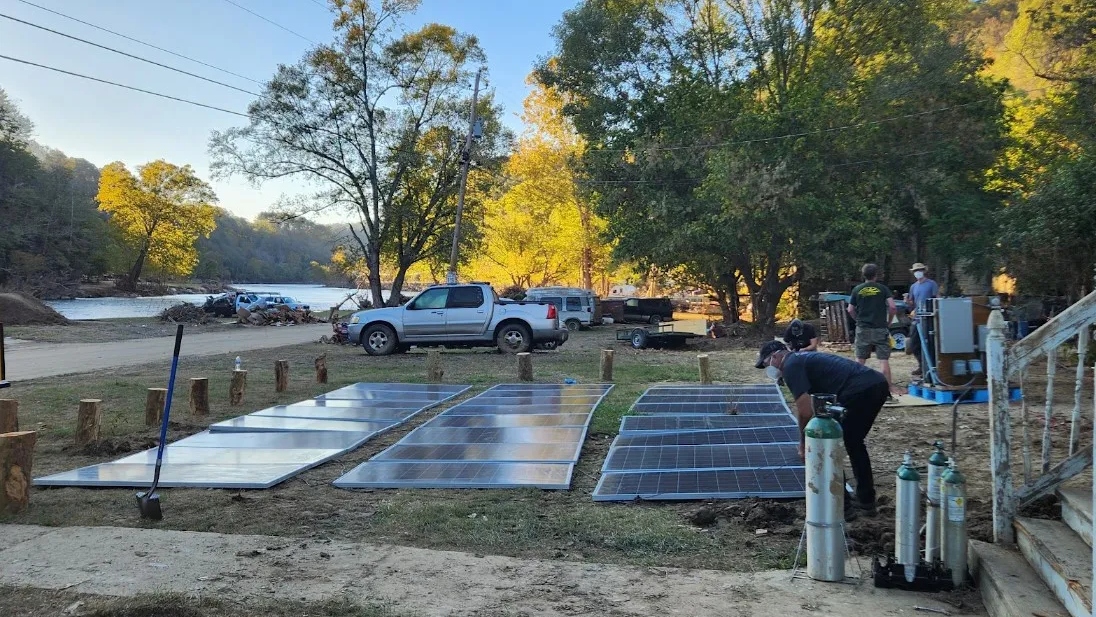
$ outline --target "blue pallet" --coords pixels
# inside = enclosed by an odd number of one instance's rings
[[[953,404],[963,392],[962,390],[945,390],[914,384],[910,384],[907,389],[910,395],[943,404]],[[959,404],[978,403],[989,403],[989,392],[987,387],[976,387],[971,390]],[[1021,388],[1012,386],[1009,390],[1009,401],[1021,400]]]

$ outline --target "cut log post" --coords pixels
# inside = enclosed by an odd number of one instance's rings
[[[77,424],[75,435],[75,443],[79,448],[95,442],[99,440],[102,415],[101,400],[95,399],[82,399],[79,404]]]
[[[432,349],[427,351],[427,381],[431,383],[438,383],[442,382],[444,374],[440,350]]]
[[[533,382],[533,373],[532,356],[530,352],[517,353],[517,364],[518,380],[525,382]]]
[[[288,360],[278,360],[275,364],[276,392],[284,392],[288,390],[289,368],[289,364]]]
[[[18,401],[13,399],[0,399],[0,433],[18,432]]]
[[[191,378],[190,383],[190,411],[192,415],[200,417],[208,416],[210,410],[209,405],[209,390],[208,386],[209,382],[208,378]]]
[[[610,349],[605,349],[601,351],[600,374],[600,381],[604,383],[611,383],[613,380],[613,368],[614,350]]]
[[[234,370],[231,381],[229,392],[229,400],[230,406],[239,406],[242,404],[246,389],[247,374],[247,370]]]
[[[1015,539],[1013,524],[1017,512],[1011,469],[1011,429],[1007,361],[1007,353],[1005,349],[1005,322],[1000,309],[993,309],[988,322],[987,349],[987,376],[989,387],[990,448],[991,456],[991,473],[994,486],[993,503],[993,537],[995,543],[1012,544]]]
[[[703,385],[708,385],[712,383],[710,368],[709,356],[706,354],[701,354],[697,356],[698,362],[700,383]]]
[[[25,510],[29,503],[34,448],[36,443],[37,433],[33,431],[9,432],[0,434],[0,513],[17,513]]]
[[[145,416],[145,423],[147,427],[159,426],[162,421],[162,417],[166,401],[167,388],[149,388],[146,395]]]
[[[320,384],[324,384],[328,383],[328,372],[326,364],[326,353],[325,353],[314,359],[314,363],[316,374],[316,383]]]

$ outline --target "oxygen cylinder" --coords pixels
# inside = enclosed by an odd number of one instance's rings
[[[920,559],[919,541],[920,537],[920,475],[913,465],[911,452],[906,451],[903,464],[898,468],[896,475],[896,513],[895,556],[897,563],[904,565],[906,582],[913,582]]]
[[[844,538],[844,496],[843,466],[845,453],[842,427],[829,413],[817,411],[805,428],[806,512],[807,573],[811,579],[834,582],[844,580],[846,550]],[[833,405],[829,412],[840,413],[841,409]]]
[[[965,583],[967,574],[967,536],[965,502],[965,479],[956,467],[953,459],[941,479],[941,510],[942,534],[941,559],[945,567],[951,570],[953,584],[958,587]]]
[[[928,481],[926,493],[925,561],[930,564],[934,563],[940,557],[940,541],[942,530],[940,519],[941,477],[947,467],[948,461],[943,449],[943,443],[939,440],[934,443],[935,451],[928,460]]]

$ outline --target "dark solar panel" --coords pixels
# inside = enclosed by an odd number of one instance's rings
[[[550,426],[560,426],[583,427],[589,423],[591,417],[590,413],[530,414],[515,414],[484,415],[440,415],[429,421],[430,427],[494,428]]]
[[[729,444],[799,443],[799,432],[797,426],[737,429],[698,431],[675,433],[658,433],[654,434],[636,433],[618,436],[613,443],[613,447]]]
[[[420,445],[399,443],[389,448],[372,458],[373,461],[459,462],[463,461],[524,462],[549,462],[572,463],[578,460],[580,444],[523,444],[501,443],[479,444],[426,444]]]
[[[573,464],[568,464],[475,462],[437,463],[383,462],[366,462],[335,481],[334,485],[343,488],[509,488],[532,487],[544,489],[567,489],[570,485]]]
[[[781,413],[790,414],[789,408],[782,402],[648,402],[644,399],[640,399],[633,406],[631,412],[645,414],[663,414],[678,415],[701,414],[725,414],[729,415],[744,414],[777,414]]]
[[[603,466],[603,471],[690,470],[728,468],[751,469],[770,467],[803,466],[795,444],[751,444],[741,445],[659,446],[655,447],[616,447],[611,450]]]
[[[620,473],[616,472],[603,474],[592,496],[595,501],[624,501],[636,499],[661,500],[732,499],[752,497],[769,498],[801,498],[805,495],[804,478],[804,467],[779,468],[781,469],[676,471]]]
[[[786,414],[712,415],[695,415],[625,416],[622,420],[620,434],[656,432],[679,432],[701,430],[732,429],[786,426],[797,426],[791,415]]]

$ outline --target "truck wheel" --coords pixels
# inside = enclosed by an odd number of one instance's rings
[[[521,353],[528,352],[532,345],[532,334],[526,326],[519,324],[507,324],[499,329],[496,335],[496,343],[500,351],[507,353]]]
[[[361,338],[362,344],[368,354],[374,356],[379,356],[390,355],[396,350],[398,342],[395,333],[389,326],[382,324],[375,324],[368,327],[363,333]]]
[[[581,326],[581,322],[576,319],[570,319],[565,322],[566,329],[572,332],[580,331]]]
[[[655,314],[657,315],[651,315],[649,319],[649,323],[653,325],[657,325],[662,321],[660,315]]]

